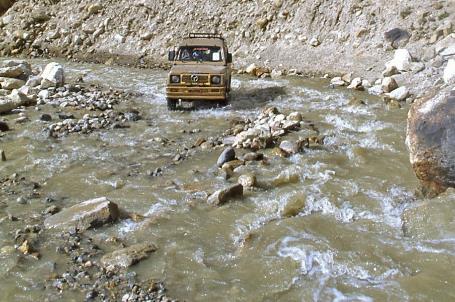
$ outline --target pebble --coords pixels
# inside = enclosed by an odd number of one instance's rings
[[[45,121],[48,122],[52,120],[52,118],[50,114],[41,114],[40,119],[41,121]]]

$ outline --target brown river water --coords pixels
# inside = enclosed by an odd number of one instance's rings
[[[74,134],[58,139],[49,138],[39,117],[43,113],[54,114],[56,109],[45,104],[38,112],[32,107],[25,110],[31,121],[23,125],[10,124],[14,129],[0,138],[0,148],[6,151],[8,161],[0,163],[0,180],[14,173],[41,184],[40,197],[27,200],[26,204],[17,203],[18,194],[1,193],[0,218],[11,214],[20,218],[38,216],[48,205],[43,200],[50,196],[62,208],[92,198],[106,196],[124,209],[147,216],[143,222],[124,220],[86,233],[101,241],[114,236],[127,243],[154,242],[159,250],[129,270],[138,273],[138,278],[164,280],[170,297],[188,301],[455,301],[455,194],[450,193],[430,201],[414,197],[417,181],[410,166],[404,142],[408,104],[399,109],[388,108],[379,98],[345,89],[329,89],[327,80],[291,77],[274,80],[235,76],[233,80],[234,91],[231,103],[227,108],[170,112],[166,109],[164,91],[165,71],[135,69],[63,62],[69,79],[86,72],[85,80],[143,94],[131,102],[117,105],[117,109],[136,108],[143,118],[126,129],[101,130],[90,134]],[[221,188],[228,182],[216,174],[214,165],[223,148],[204,150],[191,147],[198,137],[220,137],[233,119],[254,118],[264,106],[275,106],[283,112],[299,111],[326,136],[325,145],[285,158],[275,156],[270,149],[263,151],[270,161],[268,165],[255,164],[244,166],[244,171],[255,173],[260,181],[268,181],[280,174],[298,175],[294,182],[246,192],[243,198],[220,207],[209,206],[200,190],[189,190],[184,188]],[[66,262],[55,251],[52,235],[40,247],[41,260],[34,260],[4,247],[14,246],[14,233],[23,223],[3,219],[0,225],[0,301],[82,301],[83,293],[68,293],[58,296],[53,288],[44,289],[43,282],[54,271],[64,271]],[[283,217],[283,207],[294,198],[304,199],[305,205],[295,217]],[[175,155],[186,147],[190,150],[187,159],[173,165]],[[152,177],[146,173],[162,167],[162,176]],[[403,228],[402,212],[408,212],[410,222]],[[353,97],[364,101],[366,105],[357,105],[350,102]],[[11,121],[17,117],[17,113],[3,116]],[[300,137],[298,131],[289,137]],[[73,112],[79,119],[83,113]]]

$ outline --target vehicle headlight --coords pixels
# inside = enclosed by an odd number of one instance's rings
[[[171,83],[179,83],[180,81],[180,76],[178,75],[171,75],[170,79]]]
[[[216,75],[214,76],[212,76],[211,79],[211,83],[217,85],[221,83],[221,77]]]

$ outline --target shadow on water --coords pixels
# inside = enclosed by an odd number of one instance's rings
[[[256,88],[242,88],[231,91],[231,99],[230,103],[234,109],[251,109],[260,108],[264,107],[267,103],[279,96],[285,95],[286,91],[284,86],[272,86],[274,87]]]

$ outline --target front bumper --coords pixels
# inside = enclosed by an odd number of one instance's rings
[[[168,99],[196,100],[222,100],[226,99],[226,89],[223,87],[219,87],[213,86],[209,87],[193,86],[172,86],[170,85],[166,87],[166,95]]]

